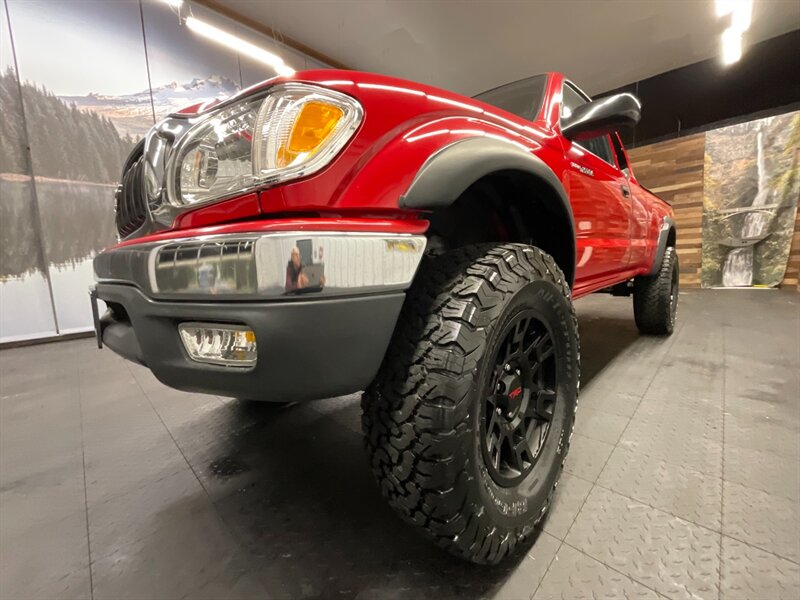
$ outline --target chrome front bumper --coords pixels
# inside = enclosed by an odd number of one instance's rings
[[[214,236],[129,245],[110,249],[94,258],[95,277],[98,283],[120,283],[137,286],[147,297],[158,300],[269,300],[343,296],[402,291],[410,286],[425,249],[426,237],[417,235],[346,232],[291,231],[275,233]],[[293,254],[301,256],[301,267],[292,261]]]

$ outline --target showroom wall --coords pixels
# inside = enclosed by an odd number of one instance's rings
[[[681,263],[681,282],[685,287],[784,286],[797,289],[800,266],[800,216],[797,211],[800,188],[800,111],[722,127],[705,132],[636,148],[629,152],[633,169],[639,181],[673,205],[678,229],[678,252]]]
[[[758,116],[783,114],[800,108],[800,79],[795,74],[800,71],[800,54],[796,50],[800,45],[800,30],[795,30],[748,46],[740,60],[733,64],[724,64],[716,57],[652,76],[597,95],[602,96],[622,92],[630,92],[637,96],[645,108],[641,120],[634,129],[623,132],[623,143],[629,148],[704,131],[716,123],[737,122]]]
[[[636,148],[629,150],[629,157],[634,174],[641,183],[672,205],[678,232],[677,244],[680,266],[681,285],[685,287],[700,287],[700,277],[702,237],[703,176],[705,144],[705,133],[685,137]]]
[[[117,0],[108,3],[89,0],[0,0],[0,165],[0,342],[80,332],[92,328],[87,291],[92,282],[91,259],[99,250],[115,241],[113,195],[125,156],[155,121],[180,107],[233,93],[276,74],[270,67],[197,36],[186,28],[181,19],[189,14],[282,57],[287,65],[297,70],[327,66],[195,3],[176,9],[158,0]]]
[[[92,282],[91,259],[100,249],[114,242],[113,197],[121,164],[131,147],[157,119],[184,105],[225,95],[274,75],[272,68],[198,37],[181,22],[188,12],[280,56],[295,70],[326,66],[242,25],[194,3],[177,10],[158,0],[71,0],[0,0],[0,193],[0,342],[86,331],[92,326],[86,291]],[[797,162],[796,114],[778,116],[720,130],[718,141],[713,131],[637,148],[630,153],[638,178],[674,203],[680,228],[679,245],[685,286],[719,285],[731,244],[741,240],[746,219],[759,222],[770,238],[758,244],[752,260],[758,266],[770,261],[770,276],[755,280],[769,286],[784,278],[784,285],[797,280],[800,267],[800,246],[797,233],[789,250],[796,207]],[[782,186],[780,209],[770,218],[719,212],[753,205],[759,189],[758,162],[759,131],[770,187]],[[719,188],[712,194],[713,165],[728,154],[740,185],[734,189]],[[742,148],[740,155],[725,148]],[[748,264],[738,255],[736,264]]]

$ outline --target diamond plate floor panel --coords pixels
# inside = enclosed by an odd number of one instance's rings
[[[722,480],[688,468],[658,460],[617,446],[596,483],[599,485],[694,523],[719,531],[721,526],[722,496]]]
[[[800,568],[797,564],[723,535],[722,545],[721,599],[726,600],[797,600],[800,596]]]
[[[724,484],[724,498],[722,520],[722,529],[723,533],[780,556],[800,563],[800,503],[743,486],[726,480]]]
[[[590,438],[614,445],[618,442],[620,436],[625,429],[630,419],[626,417],[603,411],[593,410],[582,403],[581,410],[576,414],[575,433]]]
[[[750,449],[779,455],[788,461],[800,463],[800,427],[781,417],[775,419],[750,415],[739,415],[728,412],[725,416],[725,438],[726,444],[746,450]]]
[[[579,551],[567,545],[563,545],[556,556],[548,572],[534,596],[533,600],[587,600],[619,598],[648,600],[662,597],[652,590]]]
[[[611,414],[630,418],[634,413],[642,397],[636,395],[624,392],[617,392],[602,386],[601,381],[593,384],[581,389],[580,402],[581,409],[586,408],[599,412],[605,412]]]
[[[546,532],[560,539],[564,538],[586,499],[592,487],[592,483],[568,473],[563,473],[554,494],[552,505],[546,516],[542,526]]]
[[[670,404],[661,400],[649,400],[641,403],[617,445],[633,452],[654,458],[659,458],[673,464],[690,468],[717,477],[722,476],[722,458],[723,450],[721,409],[709,409],[704,405]]]
[[[794,501],[800,501],[800,469],[797,462],[789,460],[776,453],[744,448],[729,444],[724,449],[725,469],[725,479],[774,495],[790,499]]]
[[[574,434],[572,440],[569,453],[565,461],[564,470],[581,478],[593,482],[597,479],[613,449],[614,445],[577,434]]]
[[[592,491],[567,536],[565,542],[658,592],[674,598],[718,598],[720,534],[605,489],[596,486]]]
[[[167,600],[182,598],[476,598],[522,600],[549,598],[649,598],[800,599],[800,459],[800,293],[713,290],[682,293],[678,330],[669,338],[640,336],[633,322],[630,299],[596,295],[577,301],[582,347],[582,392],[576,429],[563,476],[535,542],[496,568],[477,567],[449,557],[401,522],[384,503],[365,463],[358,395],[282,407],[165,389],[146,368],[128,363],[88,339],[0,351],[0,598],[126,598]]]

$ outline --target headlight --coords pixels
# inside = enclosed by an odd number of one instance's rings
[[[339,92],[304,84],[285,84],[274,88],[263,98],[246,100],[204,118],[189,130],[178,144],[168,170],[169,198],[176,205],[195,204],[228,197],[262,185],[284,181],[312,174],[327,165],[350,139],[362,121],[363,111],[357,100]]]

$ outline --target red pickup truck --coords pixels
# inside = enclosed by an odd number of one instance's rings
[[[635,320],[642,333],[667,334],[673,331],[678,297],[678,270],[672,209],[638,184],[616,130],[639,121],[640,103],[627,93],[593,101],[560,73],[541,74],[468,98],[428,86],[368,73],[321,70],[268,80],[222,102],[191,107],[160,121],[127,159],[116,197],[116,222],[121,242],[94,258],[96,285],[92,293],[98,343],[148,367],[165,384],[180,389],[277,402],[304,401],[363,391],[363,426],[370,463],[382,492],[394,509],[446,550],[477,563],[497,563],[529,535],[546,512],[570,442],[579,388],[579,336],[572,300],[598,290],[632,296]],[[97,298],[108,306],[100,318]]]

